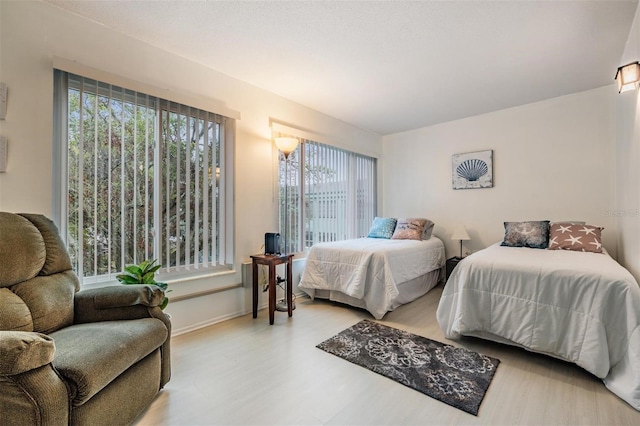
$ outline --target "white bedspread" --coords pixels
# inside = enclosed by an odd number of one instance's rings
[[[446,337],[454,339],[462,335],[476,336],[505,343],[515,344],[536,352],[544,353],[575,363],[603,380],[606,387],[640,411],[640,288],[631,274],[608,255],[568,251],[502,247],[496,244],[463,259],[453,271],[444,289],[437,312],[437,320]]]
[[[433,236],[428,240],[419,241],[413,240],[400,240],[365,238],[317,244],[312,247],[306,259],[306,264],[299,287],[313,298],[315,290],[320,289],[341,292],[347,295],[364,301],[367,309],[377,319],[382,318],[399,294],[397,285],[415,278],[442,267],[445,261],[444,246],[441,240]]]

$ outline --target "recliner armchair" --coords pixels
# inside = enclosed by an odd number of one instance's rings
[[[79,281],[71,269],[71,263],[66,249],[53,222],[41,215],[0,212],[0,423],[15,425],[52,425],[75,424],[100,425],[130,424],[153,400],[170,378],[170,321],[158,306],[164,298],[163,290],[153,285],[122,285],[79,291]]]

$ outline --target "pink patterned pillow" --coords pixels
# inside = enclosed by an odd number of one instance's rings
[[[553,250],[567,250],[589,252],[602,253],[601,234],[602,228],[589,225],[572,225],[560,223],[552,223],[550,230],[550,236],[548,249]]]
[[[427,219],[415,218],[410,218],[408,219],[398,219],[395,230],[391,238],[392,239],[400,239],[421,240],[424,229],[427,223]]]

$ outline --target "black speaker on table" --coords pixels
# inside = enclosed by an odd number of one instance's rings
[[[265,233],[265,245],[264,243],[265,250],[265,254],[269,255],[273,255],[280,254],[280,233]]]

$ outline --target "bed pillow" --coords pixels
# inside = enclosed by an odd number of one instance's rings
[[[598,253],[602,253],[601,234],[602,228],[589,225],[578,225],[555,223],[550,227],[549,250],[567,250],[589,252]]]
[[[426,221],[422,235],[422,240],[427,240],[431,238],[434,226],[434,222],[428,219],[423,219]]]
[[[517,247],[525,247],[543,249],[548,248],[550,221],[545,220],[543,221],[506,222],[504,222],[505,234],[502,246]]]
[[[370,238],[381,238],[390,239],[392,236],[396,227],[397,220],[394,218],[385,218],[375,217],[371,228],[367,237]]]
[[[396,227],[391,239],[398,239],[419,240],[423,240],[423,234],[427,219],[417,218],[409,218],[405,219],[398,219]]]

